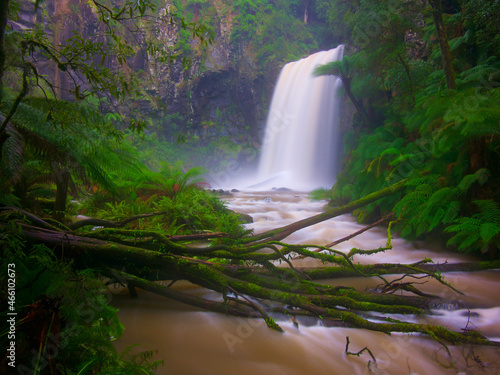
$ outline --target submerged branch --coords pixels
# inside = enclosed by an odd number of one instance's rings
[[[348,355],[358,356],[358,357],[365,351],[367,351],[370,355],[376,365],[376,359],[371,351],[368,347],[365,347],[359,351],[355,353],[349,351],[349,347],[350,343],[349,336],[348,337],[347,335],[346,340],[345,354]]]
[[[453,332],[440,327],[423,324],[401,322],[391,318],[389,314],[406,314],[417,316],[429,313],[428,309],[435,304],[437,297],[418,290],[415,283],[402,282],[402,278],[389,283],[381,277],[385,274],[422,275],[433,278],[453,288],[442,280],[440,273],[450,271],[469,271],[500,268],[500,261],[452,264],[429,264],[429,259],[410,265],[392,264],[358,265],[351,260],[354,254],[366,255],[392,248],[389,224],[387,247],[370,250],[352,249],[349,254],[323,246],[289,244],[278,240],[299,229],[325,220],[398,191],[404,186],[404,180],[389,188],[342,207],[329,209],[324,213],[266,233],[248,238],[227,240],[223,244],[213,245],[207,239],[225,237],[225,233],[208,233],[172,237],[157,232],[114,228],[102,229],[89,233],[76,234],[72,231],[60,229],[31,214],[11,208],[0,208],[0,230],[5,228],[11,212],[16,212],[15,220],[25,220],[18,227],[29,244],[45,244],[61,259],[73,260],[75,267],[102,270],[102,274],[129,287],[132,292],[139,288],[203,309],[232,315],[263,318],[268,326],[278,331],[282,330],[269,313],[277,312],[291,316],[306,315],[335,321],[338,325],[368,329],[388,333],[395,332],[422,333],[442,342],[498,345],[473,332]],[[334,287],[316,283],[310,280],[352,276],[361,277],[378,277],[384,280],[385,287],[382,293],[358,291],[348,287]],[[185,294],[169,287],[177,280],[184,280],[219,293],[221,302]],[[307,268],[296,267],[290,260],[295,254],[335,264],[335,267]],[[121,225],[126,222],[163,213],[141,215],[118,222],[107,222],[113,225]],[[417,294],[412,296],[392,294],[397,290],[404,290]],[[181,242],[204,241],[195,247]],[[275,261],[283,261],[290,267],[278,267]],[[155,281],[172,281],[168,287]],[[228,293],[243,299],[228,297]],[[311,248],[330,253],[312,251]]]

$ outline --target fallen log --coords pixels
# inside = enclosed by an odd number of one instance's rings
[[[406,180],[402,180],[397,183],[352,202],[340,207],[329,208],[324,212],[279,228],[273,229],[244,239],[244,243],[249,244],[253,244],[265,241],[279,241],[287,237],[291,234],[299,230],[343,214],[350,213],[354,210],[373,202],[401,191],[406,185]]]
[[[205,242],[199,248],[173,241],[165,234],[117,228],[78,234],[49,225],[29,215],[23,215],[30,224],[17,221],[20,233],[27,242],[26,251],[34,244],[44,244],[62,260],[71,260],[76,268],[90,268],[129,286],[131,291],[141,288],[208,310],[243,316],[260,316],[270,328],[279,330],[279,326],[268,314],[273,311],[287,311],[291,308],[301,314],[332,320],[345,326],[363,328],[388,333],[394,332],[423,333],[437,340],[443,340],[456,344],[466,343],[499,346],[477,333],[454,332],[438,326],[402,322],[391,318],[391,314],[410,314],[415,316],[429,313],[430,302],[437,297],[421,293],[417,296],[389,294],[399,285],[386,283],[388,293],[361,292],[348,287],[333,287],[316,283],[308,279],[357,276],[370,277],[391,273],[414,274],[424,274],[441,282],[439,272],[458,269],[448,264],[439,265],[429,264],[425,261],[409,265],[391,264],[369,265],[354,265],[348,254],[316,245],[301,245],[282,243],[277,240],[300,228],[320,222],[393,193],[404,186],[404,181],[343,207],[330,209],[323,213],[265,234],[241,239],[228,239],[227,244],[211,246]],[[220,293],[224,302],[212,301],[185,295],[166,286],[147,280],[154,275],[165,280],[184,280]],[[295,253],[335,264],[335,266],[316,269],[278,267],[274,260],[284,260],[290,266],[289,260]],[[461,265],[462,270],[477,270],[499,267],[500,261]],[[367,250],[355,250],[364,254],[370,254],[392,248],[390,232],[386,248]],[[407,291],[415,291],[414,283],[404,283]],[[320,248],[331,253],[315,252],[309,248]],[[13,226],[4,224],[0,219],[2,230]],[[272,249],[273,253],[264,253],[262,249]],[[194,237],[182,238],[191,242]],[[197,239],[208,240],[195,234]]]

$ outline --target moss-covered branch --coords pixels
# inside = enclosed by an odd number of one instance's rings
[[[316,283],[310,279],[338,277],[381,277],[385,274],[396,273],[407,275],[422,274],[444,283],[439,273],[457,269],[451,265],[430,265],[427,260],[411,265],[388,264],[372,265],[357,265],[351,260],[354,254],[368,255],[392,248],[389,224],[387,244],[385,248],[366,250],[352,249],[348,254],[325,246],[290,244],[276,240],[293,230],[324,220],[353,207],[370,202],[404,187],[402,182],[354,204],[347,205],[285,227],[242,245],[242,240],[227,238],[224,244],[207,244],[207,238],[198,236],[203,242],[196,245],[189,243],[196,237],[184,237],[175,242],[169,236],[153,231],[132,230],[124,228],[109,228],[81,234],[58,228],[31,214],[4,208],[3,213],[15,212],[16,218],[30,223],[19,222],[18,227],[29,244],[46,244],[60,259],[73,260],[75,267],[99,269],[112,281],[127,285],[134,295],[137,289],[143,289],[200,308],[227,314],[263,318],[268,326],[279,331],[280,327],[270,314],[276,311],[291,316],[298,314],[332,320],[341,325],[368,329],[388,333],[395,332],[422,333],[441,341],[496,345],[477,334],[466,335],[434,326],[396,321],[390,318],[391,313],[417,316],[429,313],[429,306],[438,298],[418,290],[413,282],[385,282],[385,292],[362,292],[349,287],[333,287]],[[187,295],[154,281],[184,280],[220,293],[223,302]],[[297,255],[334,264],[336,266],[310,269],[297,267],[290,260]],[[461,270],[476,270],[500,267],[500,261],[465,264],[461,264]],[[417,295],[397,295],[390,292],[401,289],[412,292]],[[0,228],[4,225],[7,215],[0,216]],[[278,267],[277,261],[285,263],[288,267]],[[218,242],[218,234],[214,234],[212,242]],[[316,248],[322,252],[310,251]]]
[[[383,198],[401,191],[405,186],[407,181],[403,180],[376,192],[370,194],[362,198],[343,206],[330,208],[323,212],[312,217],[301,220],[280,228],[278,228],[244,239],[244,243],[252,243],[263,240],[270,241],[279,241],[285,238],[291,234],[299,230],[343,214],[350,213],[356,209]]]

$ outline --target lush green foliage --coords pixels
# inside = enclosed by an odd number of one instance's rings
[[[344,20],[343,29],[337,31],[349,37],[354,45],[364,56],[357,75],[352,78],[353,91],[360,86],[364,88],[362,98],[369,114],[378,112],[381,116],[370,116],[370,127],[377,127],[346,138],[349,145],[342,172],[332,190],[332,205],[358,198],[402,179],[408,179],[407,191],[399,196],[389,197],[354,212],[361,222],[393,210],[399,219],[399,228],[405,237],[414,239],[429,235],[441,235],[449,245],[460,251],[486,253],[498,256],[500,226],[497,215],[500,198],[498,194],[500,149],[500,105],[498,83],[498,37],[491,33],[490,17],[497,20],[498,10],[494,5],[478,5],[473,1],[461,1],[460,13],[444,15],[452,53],[455,59],[456,90],[446,89],[440,57],[441,50],[435,41],[435,30],[432,19],[426,11],[396,1],[383,3],[366,0],[353,7],[340,0],[330,4]],[[344,74],[340,62],[333,73],[325,65],[323,74]],[[478,17],[480,7],[488,19]],[[374,28],[359,28],[360,24],[371,24]],[[326,3],[318,2],[323,7],[327,7]]]
[[[248,45],[255,56],[258,65],[257,74],[263,74],[268,77],[277,75],[276,67],[281,67],[284,63],[296,60],[318,49],[318,45],[309,28],[303,23],[303,14],[299,11],[302,2],[298,1],[239,0],[234,2],[233,9],[236,15],[235,24],[231,36],[232,40],[242,48]],[[237,61],[238,66],[246,63],[243,61]]]
[[[142,100],[154,101],[142,88],[130,65],[131,57],[142,48],[160,64],[186,57],[183,74],[188,74],[189,58],[204,56],[213,35],[203,24],[218,28],[221,15],[235,18],[231,39],[235,45],[232,66],[249,79],[275,76],[281,65],[318,49],[318,44],[330,41],[349,43],[348,56],[341,62],[328,65],[323,73],[342,76],[362,119],[354,134],[346,134],[347,153],[342,172],[332,190],[315,193],[314,198],[330,197],[332,205],[347,203],[406,178],[406,191],[354,211],[361,223],[394,210],[401,233],[410,240],[436,235],[456,250],[497,256],[500,243],[500,133],[500,91],[498,84],[500,41],[497,31],[499,16],[498,1],[457,0],[444,17],[456,75],[456,91],[447,89],[430,9],[421,9],[417,1],[334,0],[294,1],[237,0],[231,3],[199,0],[174,1],[170,14],[162,14],[163,22],[175,24],[180,34],[170,49],[160,45],[145,31],[139,44],[131,45],[133,26],[152,26],[144,16],[160,10],[160,1],[89,2],[97,18],[91,24],[103,23],[102,32],[87,40],[77,33],[60,47],[44,29],[10,31],[6,36],[3,53],[8,59],[1,63],[0,83],[13,83],[1,91],[0,107],[1,120],[0,205],[16,205],[44,216],[60,209],[58,219],[65,221],[77,213],[113,221],[158,210],[166,214],[129,223],[129,229],[152,230],[171,235],[218,231],[240,236],[244,233],[239,220],[217,197],[198,187],[204,166],[217,172],[256,158],[256,147],[245,138],[228,132],[218,121],[202,120],[202,129],[192,129],[188,118],[173,112],[158,120],[135,115],[134,111]],[[18,268],[19,344],[18,360],[42,372],[131,374],[155,370],[158,363],[150,362],[151,353],[117,355],[110,339],[118,337],[123,329],[105,296],[105,288],[91,270],[77,271],[72,265],[58,261],[48,248],[23,243],[14,214],[6,212],[0,217],[4,231],[0,234],[2,269],[14,262]],[[112,111],[103,117],[90,103],[111,106],[128,95],[135,99],[127,116]],[[59,336],[60,354],[47,363],[51,333]],[[38,71],[41,60],[50,61],[59,78],[45,76]],[[61,75],[68,77],[66,90],[77,102],[52,99],[62,97]],[[152,129],[140,135],[116,131],[116,125],[138,131],[149,125]],[[17,19],[17,2],[11,2],[10,19]],[[217,120],[232,108],[217,108]],[[327,32],[321,27],[320,17],[331,26]],[[110,96],[109,100],[95,99],[102,94]],[[5,289],[0,296],[2,303],[6,301]],[[79,202],[67,206],[71,197]]]
[[[151,27],[150,16],[159,9],[157,2],[89,2],[81,12],[72,11],[64,20],[76,30],[71,38],[62,42],[58,39],[63,29],[61,24],[54,25],[54,33],[48,33],[41,22],[34,30],[11,30],[9,24],[6,39],[1,41],[0,54],[8,57],[0,65],[0,205],[17,206],[45,217],[51,215],[66,223],[76,214],[83,213],[107,219],[121,219],[134,214],[163,210],[168,213],[147,222],[138,221],[138,227],[160,230],[168,234],[197,233],[201,231],[221,231],[242,234],[239,220],[216,196],[197,188],[203,169],[193,167],[195,162],[186,160],[187,170],[178,163],[177,146],[187,141],[157,143],[157,151],[163,147],[173,150],[167,158],[162,151],[152,158],[145,146],[138,151],[116,126],[127,126],[131,131],[141,130],[152,121],[141,114],[129,113],[125,116],[114,106],[125,98],[144,99],[138,79],[143,72],[131,72],[131,58],[142,48],[164,63],[180,54],[191,57],[193,39],[203,47],[213,34],[206,27],[180,12],[164,15],[165,19],[178,27],[181,35],[173,51],[160,48],[143,33],[138,44],[136,27]],[[15,264],[17,273],[16,302],[18,321],[16,332],[17,361],[27,373],[53,373],[82,374],[87,373],[120,374],[153,373],[161,363],[152,361],[152,352],[133,354],[130,349],[121,354],[116,353],[112,341],[121,335],[123,327],[118,321],[117,310],[110,306],[105,285],[92,270],[79,271],[73,264],[58,260],[48,248],[25,243],[20,236],[15,214],[2,211],[0,241],[2,273],[1,282],[5,284],[7,264]],[[11,0],[9,18],[18,21],[20,9],[17,2]],[[210,147],[230,151],[234,143],[222,140]],[[202,0],[187,3],[195,10],[205,7]],[[92,37],[86,38],[83,25],[93,27]],[[3,347],[8,347],[6,331],[2,331],[1,340]],[[39,17],[51,18],[45,9],[38,8]],[[98,110],[104,107],[116,109],[104,116]],[[7,292],[4,288],[0,295],[1,304],[7,301]],[[82,20],[87,6],[93,9],[88,19]],[[47,65],[56,75],[44,75]],[[179,129],[171,129],[164,133],[179,134]],[[147,159],[151,169],[140,162]],[[191,148],[199,146],[194,138]]]
[[[7,265],[15,268],[16,280],[16,353],[17,369],[22,373],[35,373],[39,374],[54,373],[81,374],[93,371],[94,373],[135,374],[153,373],[161,363],[151,361],[151,351],[132,356],[129,352],[118,354],[112,344],[123,333],[123,325],[118,321],[117,310],[109,305],[109,293],[103,282],[97,279],[91,270],[75,271],[71,264],[58,260],[52,252],[44,246],[33,246],[30,251],[25,251],[25,246],[18,235],[18,229],[14,226],[0,235],[1,261],[2,274],[0,278],[3,285],[7,285]],[[3,306],[7,306],[7,288],[1,290],[0,299]],[[8,347],[7,330],[2,330],[0,340],[3,346]]]
[[[244,233],[239,216],[227,209],[222,201],[212,193],[199,188],[196,183],[200,181],[199,175],[203,172],[198,168],[193,168],[183,173],[179,167],[166,166],[158,173],[150,174],[149,179],[140,181],[122,180],[119,190],[124,192],[120,195],[110,195],[105,192],[95,194],[87,201],[73,208],[78,212],[92,217],[116,221],[122,220],[132,216],[154,212],[163,212],[163,215],[145,220],[139,220],[130,224],[130,228],[144,230],[156,230],[165,234],[175,235],[199,233],[205,231],[225,232],[237,236]]]

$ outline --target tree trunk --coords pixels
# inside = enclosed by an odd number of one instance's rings
[[[271,230],[245,239],[245,243],[254,243],[265,239],[267,241],[278,241],[283,239],[298,230],[346,213],[349,213],[358,208],[366,205],[377,200],[396,193],[403,189],[406,185],[406,180],[402,180],[388,187],[375,192],[341,207],[333,207],[328,209],[324,212],[314,216],[296,222],[283,227]]]
[[[70,35],[70,30],[68,26],[68,23],[70,19],[71,12],[68,0],[59,0],[54,2],[55,7],[54,12],[54,29],[53,44],[55,49],[59,49],[61,45],[65,44]],[[65,76],[57,64],[54,64],[54,89],[58,99],[63,99],[64,93],[68,88],[69,85]]]
[[[61,221],[64,217],[66,209],[66,202],[69,188],[70,176],[71,178],[69,171],[64,167],[56,171],[56,198],[54,208],[53,218],[59,221]]]
[[[471,272],[496,269],[500,268],[500,260],[484,261],[458,263],[428,264],[418,264],[410,265],[382,263],[384,264],[360,265],[356,267],[365,274],[387,275],[392,274],[417,274],[423,271],[430,272]],[[340,278],[359,277],[359,273],[352,269],[339,267],[316,267],[312,268],[296,268],[301,272],[308,275],[313,280]]]
[[[355,107],[361,118],[364,129],[368,127],[369,117],[363,104],[362,101],[358,100],[352,92],[351,87],[351,82],[352,78],[342,77],[341,77],[344,87],[346,94],[349,98]]]
[[[408,79],[410,88],[410,92],[412,101],[412,105],[416,104],[415,103],[415,101],[414,86],[410,68],[408,64],[400,53],[397,54],[399,60],[403,66],[406,72]]]
[[[452,90],[456,89],[456,85],[454,71],[452,63],[452,58],[447,36],[445,31],[443,18],[442,13],[442,0],[428,0],[432,8],[432,12],[436,31],[440,47],[442,57],[442,61],[446,79],[447,88]]]
[[[306,0],[304,6],[304,16],[303,20],[305,25],[309,24],[308,23],[308,14],[309,0]]]
[[[247,300],[239,302],[226,294],[247,295],[255,299],[272,301],[271,310],[277,309],[288,314],[294,312],[309,313],[324,319],[340,322],[342,326],[362,328],[386,333],[397,332],[416,332],[426,334],[438,340],[445,340],[453,344],[470,344],[500,346],[500,343],[489,341],[477,332],[454,332],[439,326],[394,321],[387,323],[373,312],[421,315],[437,298],[433,296],[421,296],[417,297],[359,292],[349,287],[333,287],[314,283],[295,277],[289,269],[277,268],[267,270],[267,273],[261,274],[262,268],[237,266],[211,262],[111,243],[103,241],[46,230],[25,230],[25,235],[28,240],[46,244],[69,259],[74,259],[76,266],[91,267],[95,269],[102,268],[105,275],[116,278],[115,282],[124,282],[179,301],[210,310],[242,316],[252,316],[251,311],[232,304],[214,302],[191,297],[123,271],[110,271],[110,267],[126,267],[154,269],[166,271],[171,280],[183,279],[206,288],[222,293],[225,300],[249,306]],[[279,331],[279,326],[271,319],[265,319],[268,326]],[[255,307],[253,316],[259,313]]]

